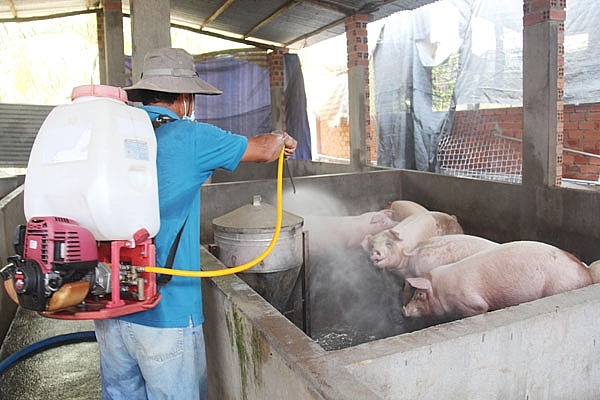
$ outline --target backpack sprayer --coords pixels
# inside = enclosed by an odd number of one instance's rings
[[[13,301],[25,308],[39,312],[43,316],[61,319],[102,319],[116,317],[153,308],[161,301],[157,283],[157,274],[199,277],[224,276],[244,271],[261,262],[275,246],[281,229],[282,211],[283,149],[278,160],[277,189],[277,215],[275,232],[269,246],[256,259],[239,266],[213,271],[191,271],[157,267],[153,237],[159,229],[155,161],[156,146],[154,132],[144,111],[128,106],[125,92],[118,88],[100,85],[76,87],[72,93],[73,104],[56,107],[45,120],[34,143],[25,182],[25,212],[33,215],[26,224],[16,227],[13,243],[16,253],[0,271],[6,291]],[[108,201],[102,190],[120,193]],[[133,235],[123,233],[131,230],[136,225]],[[118,151],[105,151],[113,145]],[[107,143],[113,137],[118,143]],[[119,160],[113,157],[125,153]],[[122,170],[128,172],[123,180]],[[55,140],[58,134],[63,141]],[[117,114],[119,118],[106,117]],[[90,160],[96,163],[90,167]]]

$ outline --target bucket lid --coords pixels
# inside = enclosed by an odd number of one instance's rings
[[[259,232],[267,230],[274,230],[276,225],[277,208],[271,205],[262,202],[260,196],[255,195],[252,204],[248,204],[219,217],[213,219],[212,223],[215,230],[231,232]],[[302,226],[303,222],[303,218],[290,213],[283,210],[281,229],[291,227]]]
[[[122,89],[118,87],[111,86],[105,85],[84,85],[73,88],[71,96],[71,99],[74,100],[80,97],[89,96],[110,98],[114,99],[119,100],[127,104],[128,100],[127,93]]]

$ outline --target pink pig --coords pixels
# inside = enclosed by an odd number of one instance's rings
[[[332,251],[339,251],[340,248],[345,249],[360,249],[361,242],[366,235],[370,234],[374,234],[393,227],[398,223],[391,219],[392,212],[389,208],[384,210],[367,212],[354,216],[304,216],[304,229],[308,231],[309,243],[309,247],[311,254],[317,254]]]
[[[399,247],[399,252],[395,252],[388,253],[386,258],[377,257],[377,254],[382,255],[381,251],[373,255],[371,259],[374,265],[378,268],[385,269],[397,277],[404,279],[411,277],[417,277],[429,272],[433,269],[442,265],[453,263],[481,251],[489,249],[499,244],[481,237],[463,234],[447,234],[449,235],[434,236],[419,244],[412,251],[406,251]]]
[[[463,231],[455,216],[449,215],[442,212],[432,211],[411,215],[392,228],[373,235],[366,235],[361,243],[362,247],[368,254],[375,267],[381,269],[399,269],[404,268],[407,261],[407,253],[412,251],[421,243],[428,240],[433,237],[450,234],[462,234]]]
[[[592,277],[587,267],[570,253],[547,244],[530,241],[518,241],[502,244],[454,263],[438,267],[421,277],[406,279],[405,292],[414,291],[409,302],[403,307],[402,314],[406,317],[434,317],[444,320],[471,316],[511,306],[582,287],[592,284]]]
[[[408,200],[398,200],[394,201],[390,204],[390,208],[392,211],[392,219],[396,221],[400,222],[408,217],[414,215],[430,211],[418,203]]]
[[[596,260],[589,265],[589,269],[592,276],[592,279],[594,283],[600,283],[600,260]]]

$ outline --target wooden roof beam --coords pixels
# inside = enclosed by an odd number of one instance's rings
[[[340,24],[344,23],[345,17],[342,18],[337,20],[327,25],[315,30],[308,33],[300,36],[291,40],[286,43],[284,43],[284,46],[287,47],[296,42],[307,39],[318,34],[334,27]]]
[[[250,37],[253,33],[257,31],[263,26],[275,19],[286,11],[298,5],[302,1],[298,0],[293,0],[288,2],[274,12],[266,18],[261,21],[249,30],[244,36],[246,38]]]
[[[228,8],[235,0],[227,0],[223,2],[221,6],[200,25],[200,30],[202,30],[208,25],[212,22]]]
[[[6,0],[6,1],[8,4],[11,11],[11,13],[15,19],[19,17],[18,16],[16,8],[14,4],[13,0]]]

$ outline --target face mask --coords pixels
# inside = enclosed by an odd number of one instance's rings
[[[183,119],[188,120],[194,121],[195,119],[195,112],[193,109],[190,116],[187,116],[187,115],[183,117]]]
[[[184,114],[185,114],[183,118],[184,120],[188,120],[195,121],[194,98],[192,95],[192,100],[190,103],[191,108],[191,112],[189,116],[187,114],[187,103],[184,99]]]

